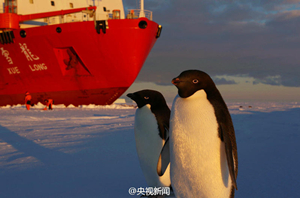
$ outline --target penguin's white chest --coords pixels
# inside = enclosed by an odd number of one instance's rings
[[[135,119],[135,123],[134,127],[136,144],[137,153],[139,158],[140,165],[147,182],[148,186],[159,187],[170,186],[170,168],[168,168],[163,176],[159,177],[157,173],[157,164],[160,153],[162,148],[164,144],[164,140],[160,138],[159,134],[158,125],[155,116],[150,109],[150,104],[136,110]]]
[[[171,113],[170,128],[170,145],[171,177],[171,181],[177,198],[202,197],[209,197],[213,198],[224,197],[230,197],[231,181],[229,177],[224,144],[220,139],[218,133],[218,125],[214,109],[210,102],[206,99],[206,94],[202,89],[188,98],[184,99],[177,96],[174,100]]]

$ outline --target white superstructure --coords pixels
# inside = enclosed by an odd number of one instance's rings
[[[125,13],[122,0],[0,0],[0,13],[8,12],[11,13],[15,13],[19,15],[27,15],[39,13],[51,12],[56,11],[67,10],[79,8],[86,8],[92,6],[96,6],[97,8],[95,12],[92,10],[86,10],[75,13],[67,14],[51,17],[37,19],[29,21],[24,21],[20,23],[21,28],[25,28],[37,26],[60,24],[61,23],[79,22],[86,21],[99,21],[111,19],[136,19],[141,17],[145,17],[152,21],[152,12],[144,9],[144,0],[140,0],[139,9],[130,9]]]
[[[17,10],[18,14],[28,14],[44,12],[64,10],[69,9],[85,7],[92,6],[97,6],[96,15],[97,16],[97,20],[104,20],[108,19],[110,13],[111,15],[114,9],[115,10],[120,10],[121,17],[119,18],[124,18],[124,11],[123,4],[122,0],[19,0]]]
[[[37,25],[56,24],[64,22],[90,21],[95,19],[98,20],[107,20],[113,18],[113,13],[117,13],[119,19],[125,19],[123,4],[122,0],[7,0],[8,3],[15,6],[13,13],[14,12],[20,15],[23,15],[39,13],[57,11],[78,8],[93,6],[97,6],[96,13],[92,14],[87,12],[81,12],[77,13],[69,14],[62,16],[50,17],[42,19],[32,21],[28,21],[22,24],[23,28],[29,25]],[[1,0],[0,12],[4,12],[4,8],[5,0]]]

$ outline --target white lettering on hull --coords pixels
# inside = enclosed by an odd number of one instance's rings
[[[19,43],[21,51],[22,54],[23,52],[28,61],[39,60],[39,57],[31,53],[31,52],[28,48],[26,43],[20,44],[22,43]]]
[[[47,65],[46,67],[45,63],[40,63],[42,64],[34,64],[33,66],[29,65],[29,67],[31,70],[32,71],[40,71],[47,70]]]
[[[18,67],[10,67],[12,68],[7,68],[8,71],[10,75],[13,74],[20,74],[20,69],[19,71]]]
[[[9,64],[13,64],[13,62],[11,58],[10,56],[9,58],[9,52],[2,47],[0,49],[2,53],[3,56],[5,57]]]

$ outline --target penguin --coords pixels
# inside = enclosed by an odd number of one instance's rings
[[[166,145],[162,150],[161,155],[162,161],[168,159],[171,165],[170,169],[171,181],[174,193],[177,198],[190,198],[194,197],[203,198],[233,198],[237,187],[236,181],[238,170],[238,164],[237,147],[233,123],[227,107],[221,95],[210,76],[204,72],[197,70],[188,70],[183,72],[171,81],[178,88],[178,94],[174,99],[171,111],[169,139],[166,141]],[[158,174],[162,174],[166,168],[164,167]],[[169,153],[169,158],[164,156],[164,153]]]
[[[146,180],[148,186],[153,187],[170,187],[171,183],[170,178],[170,166],[167,167],[163,175],[159,176],[157,173],[157,164],[160,153],[164,145],[165,141],[169,136],[168,132],[169,128],[170,110],[163,96],[160,92],[152,90],[142,90],[137,92],[127,94],[127,96],[136,102],[138,107],[135,114],[134,130],[136,143],[136,147],[139,160],[141,168]]]

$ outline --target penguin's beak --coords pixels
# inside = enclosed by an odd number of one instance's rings
[[[172,80],[172,84],[176,85],[175,86],[179,84],[180,80],[179,78],[175,78]]]
[[[129,93],[128,95],[127,93],[127,97],[132,98],[130,99],[134,100],[134,94],[133,93]]]

